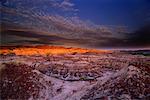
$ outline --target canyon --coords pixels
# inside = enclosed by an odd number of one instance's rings
[[[142,100],[148,100],[150,97],[150,62],[150,57],[142,55],[133,55],[127,52],[122,52],[114,50],[102,50],[88,49],[68,47],[48,46],[8,46],[10,47],[4,46],[0,48],[0,73],[1,79],[0,83],[1,87],[1,99],[23,99],[34,100],[32,99],[41,100],[116,100],[120,99],[127,100],[133,100],[137,99]]]

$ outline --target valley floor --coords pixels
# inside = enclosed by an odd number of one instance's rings
[[[105,54],[83,53],[79,53],[75,54],[62,54],[44,55],[46,56],[38,55],[39,56],[33,55],[28,56],[26,55],[0,55],[0,73],[1,79],[0,83],[1,87],[1,96],[0,96],[2,100],[7,99],[16,99],[20,100],[24,99],[33,100],[136,100],[134,99],[141,100],[146,100],[150,99],[150,58],[145,56],[137,55],[123,54],[111,53]]]

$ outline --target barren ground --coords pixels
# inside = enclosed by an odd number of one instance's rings
[[[150,57],[139,55],[133,55],[125,53],[113,52],[102,53],[96,52],[78,52],[74,52],[68,53],[55,53],[46,55],[40,55],[43,53],[31,55],[18,55],[10,53],[1,54],[0,59],[0,75],[1,79],[0,83],[1,87],[1,93],[0,95],[1,99],[15,99],[20,100],[24,99],[35,100],[91,100],[133,100],[137,99],[142,100],[146,100],[150,99]],[[13,51],[13,49],[10,50]]]

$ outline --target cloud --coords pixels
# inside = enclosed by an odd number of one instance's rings
[[[23,8],[19,9],[4,6],[1,8],[2,14],[1,20],[2,24],[1,31],[1,36],[5,38],[2,39],[2,43],[7,44],[19,44],[23,43],[23,44],[27,43],[32,44],[45,44],[66,45],[73,45],[71,46],[77,45],[89,47],[135,47],[150,46],[150,29],[150,25],[147,25],[140,29],[132,33],[130,33],[126,30],[126,26],[113,26],[97,25],[90,21],[85,20],[81,20],[79,17],[75,16],[68,17],[64,17],[58,14],[47,14],[43,11],[44,12],[36,12],[36,11]],[[58,2],[59,1],[53,0],[49,0],[52,2],[48,2],[48,0],[38,0],[35,4],[37,5],[41,3],[45,4],[45,2],[47,7],[49,5],[55,8],[74,9],[74,5],[70,0],[66,0]],[[24,3],[25,4],[29,4],[29,3],[34,0],[29,0],[29,2]],[[13,0],[11,1],[19,2],[19,0]]]
[[[132,45],[130,46],[138,46],[136,47],[141,46],[150,46],[150,24],[148,24],[144,26],[139,29],[133,33],[128,34],[127,37],[128,38],[127,42],[130,44]]]
[[[74,8],[75,4],[70,1],[72,0],[66,0],[62,1],[59,5],[59,7],[65,11],[69,11],[78,12],[80,10],[76,8]]]
[[[10,42],[9,40],[9,43],[12,43],[14,44],[15,42],[20,41],[19,43],[24,42],[22,43],[27,43],[27,42],[32,44],[33,42],[34,41],[34,45],[37,41],[37,43],[50,44],[64,44],[68,45],[68,44],[84,46],[87,46],[100,45],[96,43],[106,44],[104,43],[107,42],[107,37],[109,41],[109,39],[114,37],[114,33],[111,27],[108,27],[97,25],[89,21],[84,21],[82,20],[78,17],[65,17],[58,15],[46,15],[44,16],[35,12],[33,12],[27,11],[27,12],[14,9],[7,8],[3,8],[2,13],[5,16],[1,18],[3,23],[2,25],[2,29],[5,31],[1,34],[7,34],[8,37],[13,37],[13,40]],[[31,38],[35,38],[36,40],[31,40]],[[19,37],[18,38],[14,37],[15,36]],[[55,38],[52,36],[56,36]],[[24,40],[20,40],[22,38]],[[19,41],[18,39],[19,38],[20,38]],[[20,18],[18,19],[15,18]],[[119,38],[121,37],[116,37]],[[6,17],[5,15],[6,13]]]
[[[66,38],[56,35],[50,35],[40,34],[36,32],[27,30],[17,30],[20,29],[19,27],[18,29],[14,29],[4,30],[1,31],[1,35],[3,38],[1,40],[1,45],[25,45],[40,44],[56,45],[78,45],[88,43],[85,40],[81,39],[70,39]]]
[[[41,44],[60,45],[67,45],[74,46],[88,47],[101,48],[124,48],[133,47],[131,48],[138,47],[149,47],[150,45],[150,29],[149,25],[147,26],[145,26],[136,31],[132,33],[125,33],[124,32],[125,36],[120,38],[119,36],[113,36],[113,33],[106,34],[105,32],[103,33],[104,32],[99,33],[92,31],[88,30],[80,32],[82,33],[77,33],[73,31],[69,31],[69,33],[71,32],[72,32],[72,36],[68,36],[67,33],[64,33],[64,35],[47,33],[41,32],[35,30],[29,31],[31,30],[24,29],[20,30],[21,28],[22,27],[17,27],[13,28],[14,26],[7,26],[1,25],[4,27],[8,27],[1,32],[1,36],[3,37],[2,42],[2,43],[7,44]],[[59,32],[63,33],[62,29],[61,28]],[[77,36],[77,37],[74,36],[78,35]],[[9,27],[13,27],[11,28]],[[64,29],[65,31],[65,28]],[[106,35],[103,35],[104,34]]]
[[[2,6],[4,6],[11,7],[11,6],[16,9],[20,9],[25,10],[25,9],[37,11],[38,9],[38,11],[43,10],[51,9],[56,10],[56,9],[62,11],[72,11],[77,12],[78,10],[78,9],[73,7],[76,5],[69,0],[62,0],[64,1],[60,0],[36,0],[36,3],[35,0],[3,0],[2,2]]]
[[[73,7],[75,5],[69,1],[71,0],[64,0],[61,4],[62,7],[67,7],[65,6],[69,7]]]
[[[128,33],[124,33],[125,36],[121,38],[116,36],[115,37],[111,37],[105,36],[107,37],[97,37],[94,42],[87,44],[89,46],[96,47],[96,48],[100,47],[113,48],[143,48],[148,47],[149,49],[150,45],[150,25],[145,25],[134,32]]]

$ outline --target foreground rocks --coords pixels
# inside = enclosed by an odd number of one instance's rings
[[[24,64],[6,63],[8,64],[1,64],[1,68],[2,66],[0,73],[1,71],[1,79],[0,83],[1,87],[1,99],[28,99],[30,98],[35,99],[46,98],[41,96],[43,95],[39,95],[39,93],[45,95],[44,91],[47,89],[49,90],[51,89],[51,82],[44,79],[41,75],[36,73],[31,67]],[[51,95],[51,93],[48,94]],[[52,91],[48,91],[50,92]]]
[[[87,54],[62,54],[58,55],[38,56],[26,56],[8,55],[4,55],[0,56],[0,75],[1,79],[0,83],[1,87],[1,93],[0,95],[1,99],[14,99],[21,100],[28,99],[33,100],[31,99],[38,100],[36,99],[43,100],[102,100],[136,100],[134,99],[141,100],[148,100],[150,97],[150,63],[150,59],[149,57],[124,54],[91,54],[85,53]]]
[[[87,100],[87,99],[91,100],[100,99],[115,99],[119,100],[121,99],[125,100],[138,99],[142,99],[148,100],[150,95],[149,93],[150,91],[149,84],[150,82],[149,75],[145,75],[147,74],[145,73],[138,68],[134,66],[129,66],[127,67],[122,69],[118,72],[111,76],[106,82],[102,83],[101,81],[97,81],[97,83],[93,86],[91,90],[86,93],[82,98],[83,99]]]

